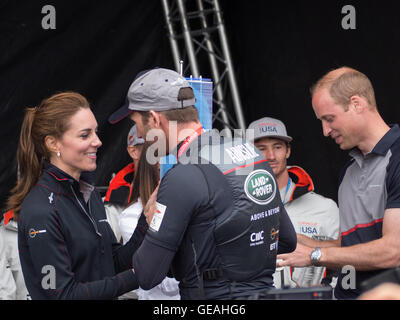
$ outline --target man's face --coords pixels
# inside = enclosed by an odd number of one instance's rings
[[[276,177],[279,177],[286,169],[287,164],[287,160],[290,155],[290,148],[284,140],[273,138],[260,138],[255,141],[254,144],[262,153],[267,160],[273,171]]]
[[[160,116],[157,112],[153,114],[151,110],[146,124],[143,117],[140,112],[133,112],[130,116],[131,120],[135,121],[137,128],[137,135],[140,136],[147,141],[154,141],[153,147],[148,148],[152,151],[157,151],[158,158],[164,156],[168,153],[168,139],[165,131],[161,127],[163,126],[157,126],[155,123],[160,120],[155,118]]]
[[[142,116],[139,112],[135,112],[135,111],[131,113],[130,118],[135,122],[137,129],[137,134],[139,137],[143,137],[145,140],[147,132],[150,130],[148,124],[145,124],[144,125]]]
[[[355,116],[354,108],[349,108],[346,112],[343,106],[336,104],[330,95],[328,89],[320,89],[315,92],[312,101],[312,105],[317,118],[321,120],[322,124],[322,128],[324,136],[333,138],[342,150],[347,150],[357,146],[360,135],[359,122]]]

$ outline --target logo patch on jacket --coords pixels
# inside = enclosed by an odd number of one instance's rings
[[[267,204],[273,200],[275,196],[276,192],[276,185],[275,180],[271,174],[268,171],[261,169],[251,172],[246,179],[244,186],[244,190],[247,196],[254,202],[263,205]]]
[[[156,211],[153,216],[152,220],[149,227],[152,231],[157,232],[159,231],[160,227],[164,217],[165,212],[167,207],[164,205],[157,202],[156,203]]]
[[[54,196],[53,191],[48,198],[49,200],[50,205],[53,201],[54,200],[53,196],[53,194]]]
[[[29,234],[30,238],[35,238],[37,234],[45,233],[48,231],[44,230],[35,230],[34,228],[30,228],[32,229],[29,229]]]
[[[299,224],[300,232],[301,234],[308,235],[315,235],[319,234],[319,228],[318,223],[314,222],[300,222]]]

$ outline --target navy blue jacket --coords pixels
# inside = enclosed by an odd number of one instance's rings
[[[157,209],[142,245],[134,255],[134,267],[141,288],[146,289],[152,288],[163,280],[171,265],[173,274],[179,282],[181,299],[245,299],[263,293],[273,285],[273,276],[276,266],[276,254],[294,251],[297,244],[296,233],[281,200],[277,184],[272,171],[266,160],[254,145],[241,139],[231,139],[222,137],[216,132],[210,131],[204,133],[190,144],[189,148],[181,155],[177,164],[167,172],[161,181],[157,197]]]
[[[91,184],[85,183],[82,175],[80,183],[53,165],[47,163],[37,184],[29,193],[23,202],[19,217],[18,244],[21,263],[26,285],[32,299],[112,299],[131,290],[138,288],[136,278],[132,270],[132,256],[142,241],[146,230],[146,224],[144,218],[140,222],[138,227],[129,242],[124,246],[118,243],[110,226],[106,219],[106,215],[100,195],[96,192]]]

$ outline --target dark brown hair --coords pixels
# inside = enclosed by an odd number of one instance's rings
[[[173,109],[160,112],[170,121],[175,121],[178,123],[184,123],[197,122],[199,121],[199,117],[197,108],[194,106],[190,106],[182,109]]]
[[[190,106],[180,109],[173,109],[160,112],[170,121],[176,121],[179,123],[199,122],[198,109],[194,106]],[[181,101],[194,98],[194,94],[191,86],[186,88],[180,88],[178,96],[178,101]]]
[[[139,196],[144,208],[151,195],[157,186],[159,181],[159,170],[156,164],[153,165],[148,162],[146,156],[147,150],[152,143],[148,142],[145,142],[142,149],[137,168],[135,168],[136,173],[134,179],[132,189],[132,193],[129,202],[128,206],[133,203],[138,201]]]
[[[19,144],[17,150],[18,176],[16,185],[11,191],[11,195],[7,202],[7,210],[13,209],[15,217],[17,218],[23,201],[26,196],[31,190],[37,182],[42,172],[43,160],[50,160],[50,152],[47,148],[45,142],[46,136],[52,136],[59,140],[69,128],[70,124],[69,119],[82,108],[90,108],[89,104],[85,97],[76,92],[62,92],[54,95],[42,101],[38,107],[30,108],[26,108],[24,117],[20,133]]]

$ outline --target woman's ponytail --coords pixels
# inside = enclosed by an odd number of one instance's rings
[[[7,205],[7,210],[14,209],[14,217],[17,217],[20,210],[22,202],[25,197],[37,182],[41,174],[42,166],[42,160],[40,155],[38,155],[32,135],[32,129],[35,119],[36,108],[27,108],[25,114],[21,128],[21,129],[17,151],[18,175],[17,184],[11,191],[12,194],[8,200]]]

